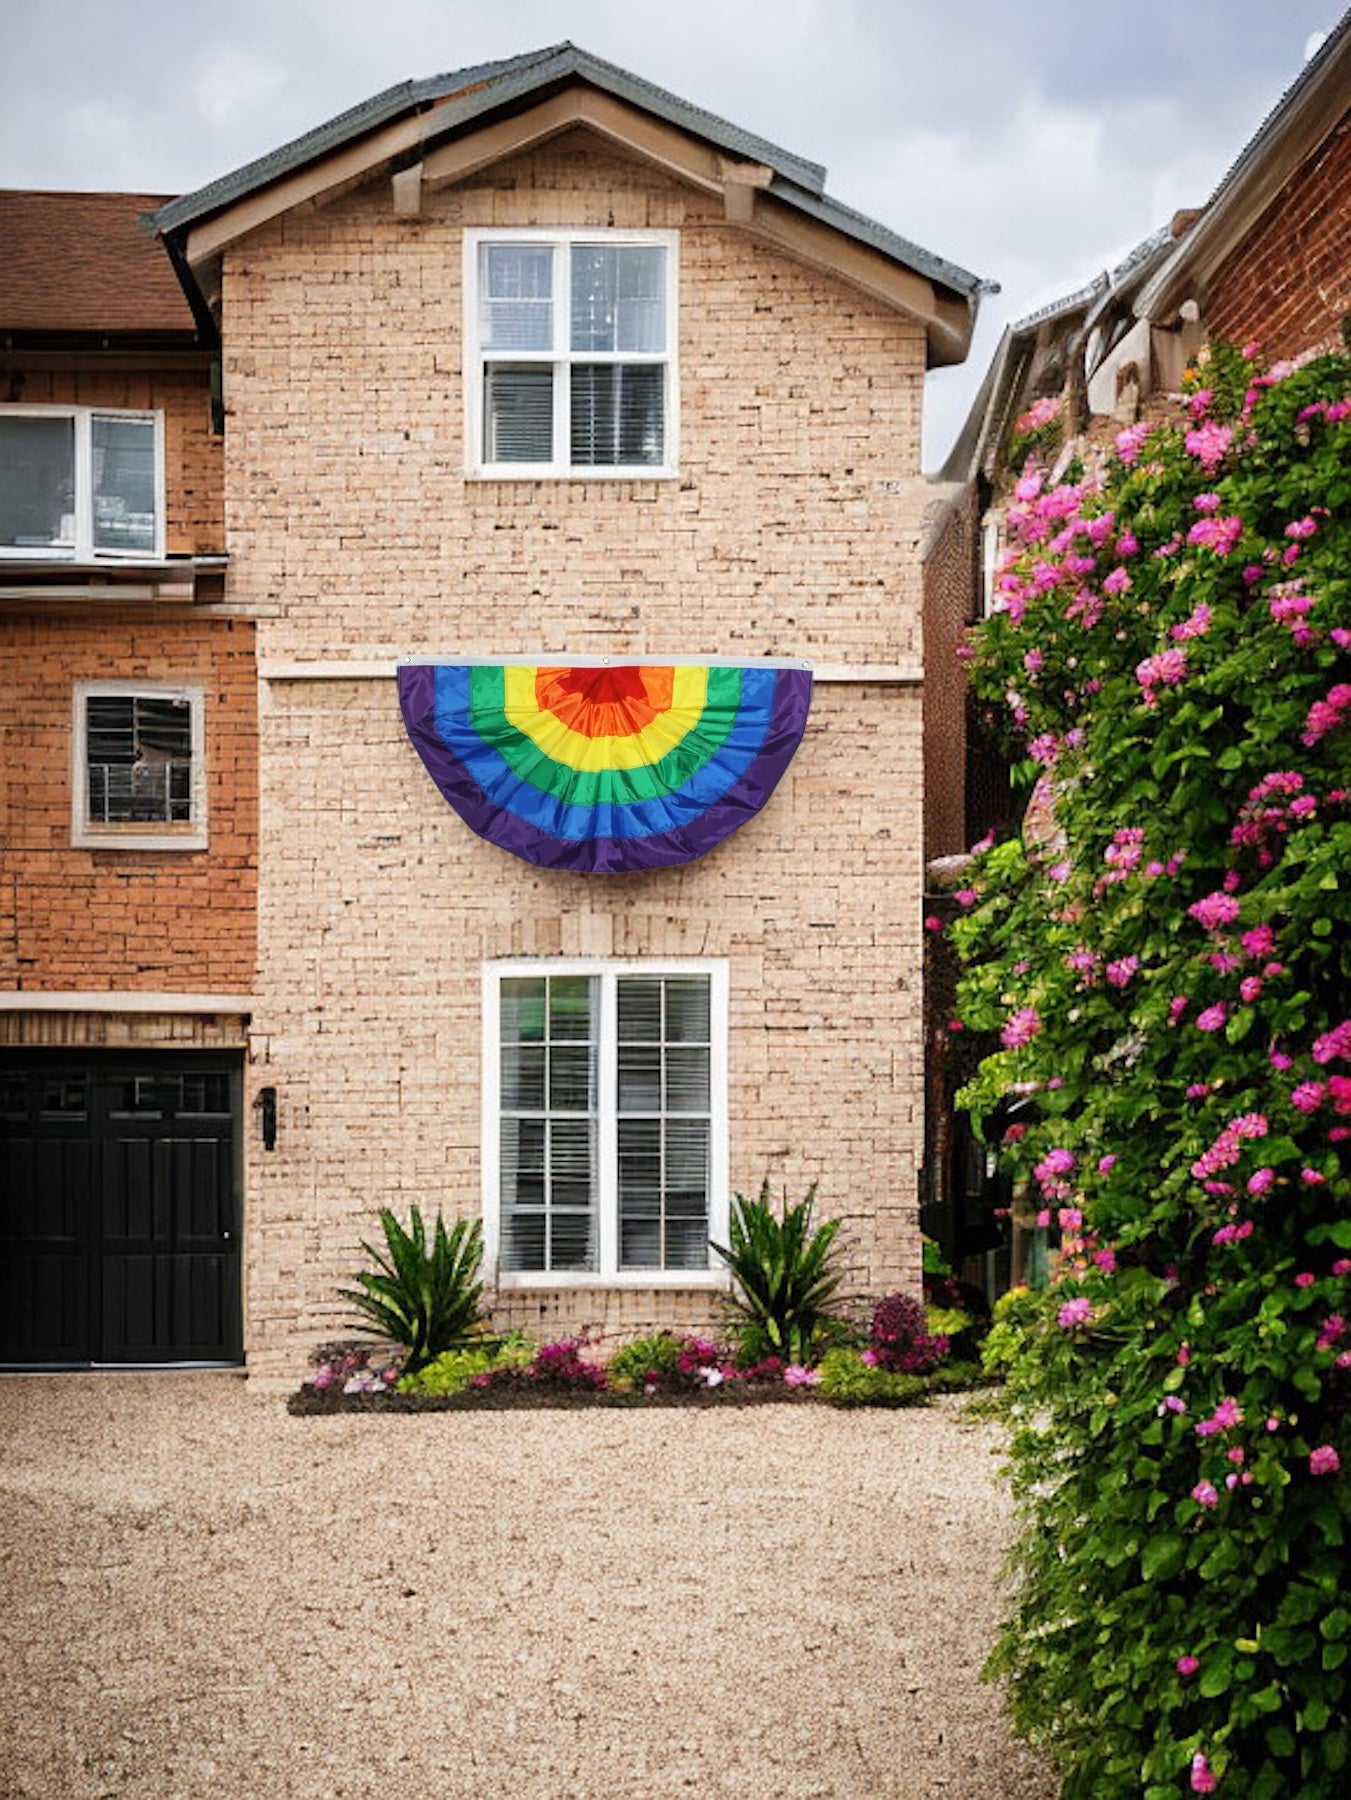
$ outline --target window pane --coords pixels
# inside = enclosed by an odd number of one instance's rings
[[[672,1113],[707,1113],[709,1106],[710,1087],[709,1074],[709,1051],[705,1048],[671,1048],[666,1051],[666,1076],[665,1111]]]
[[[44,548],[56,546],[73,548],[75,533],[74,456],[74,419],[29,416],[0,418],[0,545],[17,548]]]
[[[710,1039],[710,985],[706,976],[667,978],[664,983],[665,995],[665,1038],[670,1043],[708,1043]]]
[[[596,1268],[596,1254],[594,1221],[592,1215],[566,1212],[554,1212],[550,1219],[551,1232],[549,1269],[556,1271],[588,1271]]]
[[[556,976],[549,979],[550,1033],[552,1040],[587,1040],[590,1036],[592,981],[586,976],[564,977]]]
[[[90,822],[173,822],[191,820],[192,702],[155,696],[93,695],[87,697],[85,714],[88,804]]]
[[[549,1106],[551,1111],[587,1111],[593,1105],[593,1058],[588,1045],[552,1046],[549,1053]]]
[[[664,367],[660,365],[578,364],[571,369],[571,459],[575,466],[658,466],[664,460]]]
[[[572,250],[571,346],[574,351],[661,353],[665,348],[664,286],[665,250],[659,246],[611,246],[576,244]]]
[[[543,1048],[503,1043],[501,1050],[501,1076],[502,1104],[505,1109],[543,1111],[545,1106],[545,1052]]]
[[[92,417],[94,548],[153,553],[156,546],[155,437],[153,420],[145,419],[123,419],[97,414]]]
[[[656,1120],[623,1120],[618,1127],[619,1196],[621,1217],[659,1216],[661,1207],[661,1122]]]
[[[504,1218],[501,1257],[502,1267],[509,1272],[538,1271],[545,1269],[546,1215],[542,1212],[509,1214]]]
[[[669,1218],[666,1225],[664,1269],[702,1270],[708,1268],[708,1233],[704,1220],[692,1221]]]
[[[487,463],[550,463],[553,457],[553,371],[551,365],[489,365],[485,371],[484,398],[484,452]]]
[[[501,1032],[503,1042],[542,1042],[545,1035],[546,980],[541,978],[508,978],[501,983]]]
[[[555,1120],[551,1122],[549,1136],[551,1203],[559,1207],[589,1209],[592,1202],[592,1181],[594,1129],[590,1121]]]
[[[554,247],[513,244],[482,245],[480,281],[480,328],[482,348],[486,351],[550,350],[553,344],[552,274]]]
[[[589,1041],[596,985],[591,978],[558,976],[504,979],[501,988],[502,1109],[522,1108],[548,1115],[534,1120],[501,1119],[500,1189],[502,1216],[502,1267],[515,1271],[588,1270],[595,1268],[598,1244],[595,1157],[595,1045]],[[534,1042],[510,1042],[513,1033],[534,1038]]]
[[[661,1073],[662,1053],[659,1047],[645,1048],[621,1046],[618,1052],[617,1085],[618,1089],[617,1102],[620,1113],[656,1113],[661,1111]]]
[[[671,1120],[666,1125],[666,1192],[668,1212],[681,1217],[706,1219],[709,1176],[709,1152],[710,1130],[707,1120]]]
[[[662,997],[663,981],[658,978],[623,977],[618,982],[618,1037],[620,1043],[659,1043],[662,1039]]]

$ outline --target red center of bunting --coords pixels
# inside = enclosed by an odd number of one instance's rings
[[[627,737],[647,727],[660,714],[669,710],[673,701],[673,668],[621,666],[617,667],[543,667],[537,671],[535,689],[539,709],[551,712],[567,727],[585,737]]]

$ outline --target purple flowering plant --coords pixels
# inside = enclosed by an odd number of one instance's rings
[[[957,1015],[990,1049],[963,1098],[979,1121],[1017,1090],[1030,1128],[1000,1146],[1006,1168],[1062,1233],[1050,1289],[1005,1307],[989,1344],[1005,1375],[1014,1485],[1022,1507],[1018,1597],[991,1664],[1010,1680],[1015,1721],[1059,1763],[1065,1800],[1129,1794],[1159,1800],[1202,1790],[1241,1800],[1329,1800],[1351,1791],[1351,1611],[1345,1573],[1351,1530],[1351,1354],[1343,1326],[1351,1298],[1351,364],[1340,355],[1262,369],[1253,352],[1215,346],[1179,419],[1128,428],[1112,450],[1084,451],[1056,484],[1029,462],[1007,508],[1011,545],[969,665],[975,691],[998,718],[1048,800],[1054,826],[978,851],[966,880],[979,899],[951,929],[965,964]]]

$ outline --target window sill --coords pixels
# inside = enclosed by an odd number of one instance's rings
[[[72,832],[71,847],[88,850],[113,851],[201,852],[209,848],[205,831],[194,827],[181,833],[132,828],[125,831],[84,830]]]
[[[554,467],[531,465],[493,465],[467,468],[464,473],[467,482],[561,482],[570,483],[594,481],[637,483],[646,481],[665,482],[678,480],[680,471],[673,467]]]
[[[502,1272],[488,1278],[501,1291],[520,1291],[597,1289],[621,1291],[646,1289],[716,1291],[728,1289],[730,1280],[725,1270],[625,1271],[610,1274],[583,1272]]]

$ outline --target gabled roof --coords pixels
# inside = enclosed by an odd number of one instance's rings
[[[1143,288],[1134,305],[1137,317],[1168,324],[1184,300],[1193,297],[1252,227],[1302,163],[1310,157],[1346,113],[1351,96],[1351,13],[1349,9],[1245,146],[1212,195],[1195,226]]]
[[[162,247],[141,222],[143,215],[164,204],[161,195],[0,190],[0,333],[57,336],[77,334],[191,337],[195,329],[193,314]]]
[[[824,193],[825,170],[567,42],[519,56],[394,86],[248,165],[160,208],[153,223],[184,270],[203,272],[235,230],[251,229],[266,214],[269,192],[278,212],[302,198],[372,175],[383,167],[417,185],[425,162],[438,150],[445,166],[447,146],[554,103],[567,91],[583,88],[610,104],[612,119],[621,116],[615,103],[666,128],[668,141],[696,142],[711,169],[721,168],[726,182],[740,186],[741,222],[750,223],[760,194],[800,216],[802,232],[825,227],[933,287],[935,318],[930,328],[931,361],[953,361],[964,355],[978,299],[992,285],[830,198]],[[596,124],[595,107],[580,122]]]

